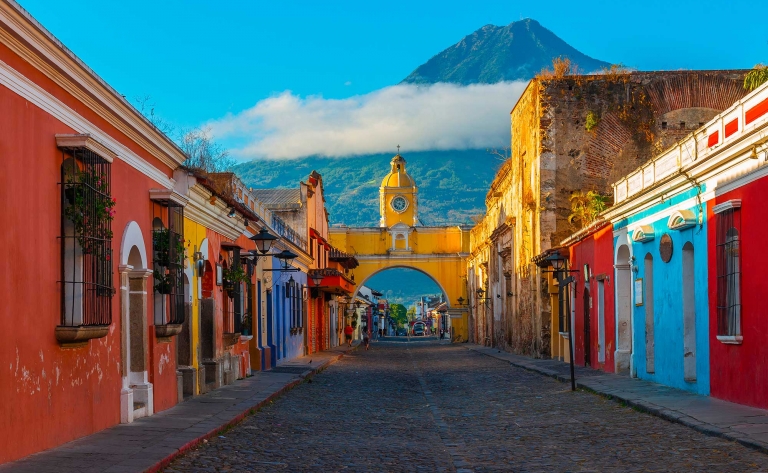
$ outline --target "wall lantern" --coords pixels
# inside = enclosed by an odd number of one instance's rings
[[[323,279],[323,275],[322,274],[318,272],[313,272],[311,278],[314,284],[314,286],[320,286],[320,283],[321,285]]]
[[[290,270],[292,262],[298,255],[286,249],[281,252],[274,255],[277,259],[281,260],[281,265],[283,270]]]
[[[198,277],[203,277],[205,270],[204,258],[202,252],[196,250],[193,254],[193,260],[195,263],[195,268],[197,269]]]
[[[565,259],[558,253],[552,253],[544,259],[552,265],[553,269],[557,272],[563,269],[565,264]]]
[[[250,238],[256,245],[257,249],[262,255],[266,255],[270,250],[272,245],[277,238],[277,237],[269,233],[269,232],[266,228],[262,228],[257,234]]]
[[[236,213],[235,209],[232,207],[230,207],[228,211],[228,217],[233,218],[235,217]]]

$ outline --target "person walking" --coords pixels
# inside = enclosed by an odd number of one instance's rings
[[[364,334],[363,342],[365,347],[366,352],[368,349],[369,351],[370,338],[370,334],[366,331]]]
[[[351,347],[352,345],[352,339],[354,331],[354,328],[349,324],[345,327],[344,332],[346,341],[348,346]]]

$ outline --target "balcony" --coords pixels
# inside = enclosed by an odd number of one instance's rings
[[[356,283],[338,270],[329,268],[323,269],[313,269],[309,271],[308,278],[309,287],[313,289],[318,289],[324,292],[342,295],[350,295],[354,292]],[[323,276],[319,285],[315,286],[312,279],[317,276]]]

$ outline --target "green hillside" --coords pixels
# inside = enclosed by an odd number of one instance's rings
[[[379,222],[378,200],[380,182],[389,171],[389,163],[393,154],[377,154],[344,158],[327,158],[313,157],[289,160],[257,160],[241,164],[234,169],[247,185],[254,188],[295,188],[300,180],[306,180],[312,170],[319,172],[323,178],[327,206],[332,224],[340,223],[356,226],[377,226]],[[429,151],[404,154],[408,171],[419,187],[419,215],[423,225],[471,223],[471,216],[485,213],[484,201],[486,192],[501,162],[497,156],[492,155],[485,150],[465,150],[461,151]]]

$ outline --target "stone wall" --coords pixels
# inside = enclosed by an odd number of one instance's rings
[[[568,221],[571,210],[570,196],[575,192],[592,190],[609,195],[612,183],[658,154],[745,95],[742,85],[746,71],[673,71],[669,72],[641,72],[540,79],[533,79],[511,112],[511,140],[510,157],[500,169],[486,197],[487,213],[472,231],[471,248],[468,270],[468,284],[473,310],[472,330],[475,334],[475,341],[538,357],[550,357],[550,334],[553,330],[547,281],[540,269],[530,262],[533,257],[556,245],[579,228]],[[485,298],[478,298],[476,288],[486,289]]]

